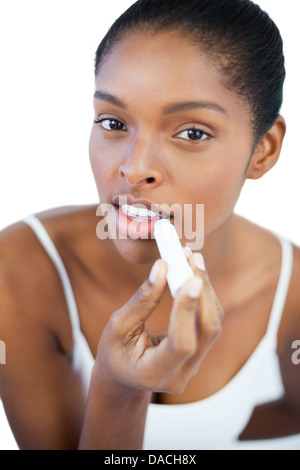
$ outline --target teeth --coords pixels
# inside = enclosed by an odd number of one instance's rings
[[[121,206],[121,210],[126,214],[126,213],[134,217],[141,217],[143,218],[150,217],[152,218],[157,217],[158,214],[152,211],[150,211],[146,209],[140,208],[136,208],[127,204]]]

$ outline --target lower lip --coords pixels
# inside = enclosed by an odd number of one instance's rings
[[[148,217],[148,220],[143,221],[139,221],[133,220],[120,210],[119,206],[115,206],[116,219],[116,223],[117,229],[119,233],[120,238],[130,238],[134,240],[141,239],[154,239],[154,227],[155,223],[163,217],[158,215],[152,218]]]

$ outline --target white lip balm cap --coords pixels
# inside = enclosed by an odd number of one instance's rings
[[[182,246],[175,228],[168,219],[161,219],[155,223],[154,231],[154,235],[161,257],[167,264],[168,271],[167,272],[167,280],[172,296],[175,297],[177,290],[189,279],[194,276],[193,270],[189,264],[183,250]]]

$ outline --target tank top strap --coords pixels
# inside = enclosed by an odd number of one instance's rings
[[[281,245],[281,269],[276,291],[274,298],[267,330],[267,335],[271,335],[274,339],[275,349],[277,345],[277,335],[279,328],[285,305],[290,283],[292,273],[293,265],[293,247],[291,241],[283,237],[276,232],[272,232],[276,238],[280,241]]]
[[[53,242],[44,226],[34,214],[30,214],[21,221],[30,226],[56,268],[61,281],[70,316],[70,319],[72,327],[73,335],[80,329],[79,315],[75,298],[69,277],[64,264]]]

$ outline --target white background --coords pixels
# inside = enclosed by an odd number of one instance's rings
[[[97,195],[88,157],[88,141],[93,118],[92,97],[94,88],[93,65],[95,49],[114,19],[133,2],[129,0],[115,0],[111,2],[100,0],[25,0],[0,0],[0,164],[0,229],[31,213],[58,206],[97,203]],[[300,240],[299,206],[300,194],[300,160],[298,144],[300,99],[299,95],[300,79],[299,55],[300,37],[298,20],[299,0],[257,0],[258,4],[268,12],[280,28],[285,44],[287,75],[282,113],[286,119],[288,129],[280,160],[274,169],[260,180],[247,182],[236,208],[237,212],[266,227],[279,232],[299,244]],[[10,448],[14,445],[0,410],[0,449]]]

